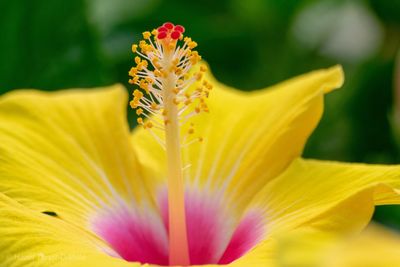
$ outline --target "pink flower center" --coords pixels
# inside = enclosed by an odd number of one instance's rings
[[[191,191],[186,193],[185,203],[190,260],[191,265],[216,264],[227,264],[241,257],[259,242],[264,234],[263,220],[260,213],[254,211],[248,212],[238,220],[232,218],[232,208],[227,208],[219,197],[215,197],[202,193]],[[93,230],[110,245],[115,255],[128,261],[168,266],[168,204],[167,193],[161,194],[157,212],[149,212],[150,208],[144,211],[133,210],[127,207],[120,207],[116,209],[109,210],[96,217],[93,221]]]

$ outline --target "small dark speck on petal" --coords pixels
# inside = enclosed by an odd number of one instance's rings
[[[43,211],[42,213],[53,217],[57,217],[58,216],[56,212],[50,211]]]

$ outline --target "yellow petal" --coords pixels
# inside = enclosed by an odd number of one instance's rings
[[[321,232],[327,235],[338,237],[359,232],[367,225],[371,218],[375,205],[390,204],[400,204],[399,190],[400,186],[400,166],[373,165],[318,161],[312,160],[297,159],[281,174],[257,193],[248,208],[261,210],[265,213],[266,227],[266,238],[245,256],[256,259],[266,251],[274,251],[275,261],[281,261],[279,242],[271,242],[271,239],[280,241],[293,232],[295,233],[299,231],[308,233]],[[286,266],[314,266],[299,264],[300,260],[315,260],[314,256],[300,250],[295,249],[293,253],[300,254],[298,265],[282,265]],[[307,244],[320,250],[325,249],[317,243],[312,242]],[[288,256],[289,262],[293,262],[292,256]]]
[[[277,250],[277,258],[279,258],[279,266],[287,267],[291,266],[302,267],[363,267],[367,266],[380,267],[395,267],[400,266],[400,235],[381,226],[373,224],[360,234],[354,234],[344,237],[321,231],[296,231],[281,237],[279,243]]]
[[[0,259],[1,266],[12,267],[124,267],[138,267],[142,266],[155,267],[159,265],[146,264],[142,265],[136,262],[130,262],[114,257],[107,255],[113,251],[101,240],[94,235],[72,224],[67,223],[60,218],[49,216],[30,209],[22,205],[1,193],[0,194],[0,252],[1,250]],[[262,267],[268,267],[263,263],[256,265],[252,264],[254,261],[249,262],[244,259],[241,264],[235,263],[229,266],[236,267],[243,267],[247,266]],[[201,265],[205,267],[216,267],[221,265]]]
[[[115,203],[123,198],[137,200],[145,187],[138,173],[137,163],[129,141],[129,130],[126,121],[126,109],[127,97],[123,86],[116,85],[111,87],[91,90],[73,90],[50,93],[29,90],[12,92],[0,98],[0,159],[0,192],[40,212],[54,212],[62,219],[86,226],[90,212]]]
[[[378,225],[371,225],[360,235],[351,239],[346,242],[338,242],[334,248],[327,252],[324,261],[320,266],[325,267],[363,267],[367,266],[382,267],[396,267],[400,266],[400,235],[395,232]]]
[[[320,119],[323,109],[323,94],[339,87],[343,84],[343,73],[340,65],[332,68],[312,72],[290,80],[278,85],[262,90],[246,93],[228,87],[218,82],[212,77],[207,78],[214,86],[209,99],[210,114],[201,114],[193,119],[195,131],[204,138],[203,144],[193,144],[184,150],[184,162],[189,166],[185,172],[185,179],[189,183],[225,192],[233,201],[239,211],[262,186],[275,177],[287,167],[293,159],[301,154],[306,141]],[[153,139],[149,133],[139,127],[133,134],[132,142],[140,161],[149,177],[159,184],[165,181],[165,159],[164,152]]]
[[[0,193],[0,247],[1,253],[0,258],[1,266],[14,267],[29,267],[58,266],[59,263],[70,264],[65,266],[75,266],[74,263],[79,262],[89,257],[96,257],[101,258],[106,261],[118,261],[121,267],[126,266],[122,260],[114,259],[107,255],[103,250],[107,250],[107,246],[101,241],[87,232],[83,231],[79,228],[69,224],[58,218],[53,217],[28,209],[15,201]]]
[[[359,231],[370,221],[375,205],[386,204],[400,204],[400,195],[398,194],[400,186],[400,166],[393,166],[358,164],[331,162],[312,160],[296,159],[287,170],[261,190],[253,200],[251,207],[260,207],[265,211],[269,235],[274,236],[300,227],[318,229],[335,233],[342,233]]]

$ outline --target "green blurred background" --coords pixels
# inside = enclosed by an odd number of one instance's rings
[[[372,0],[366,1],[348,0],[222,0],[184,1],[168,0],[22,0],[8,1],[0,0],[0,94],[18,88],[38,88],[44,90],[52,90],[77,87],[95,87],[119,82],[127,85],[128,71],[132,65],[131,44],[141,38],[141,32],[152,29],[166,21],[184,25],[189,35],[199,43],[198,51],[208,62],[216,77],[224,83],[246,90],[264,87],[308,71],[337,64],[343,64],[346,75],[345,88],[327,96],[325,116],[308,143],[304,156],[324,159],[381,163],[400,163],[400,129],[400,105],[400,83],[397,84],[398,98],[396,102],[396,54],[399,50],[400,36],[400,0]],[[387,206],[377,208],[374,219],[400,230],[400,207]],[[400,80],[400,66],[397,66],[397,79]]]

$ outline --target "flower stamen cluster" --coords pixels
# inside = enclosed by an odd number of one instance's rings
[[[202,112],[209,112],[205,99],[208,98],[212,85],[203,79],[203,75],[207,70],[207,66],[201,65],[196,72],[192,70],[195,65],[199,63],[201,57],[198,52],[193,50],[197,47],[197,43],[190,38],[182,36],[185,31],[184,26],[176,25],[168,22],[151,32],[147,31],[143,33],[143,39],[137,44],[132,45],[132,51],[136,54],[134,61],[136,65],[130,69],[129,74],[131,78],[128,83],[137,85],[139,87],[133,91],[133,98],[130,103],[131,107],[135,109],[138,116],[137,123],[147,129],[159,129],[162,133],[165,129],[165,126],[175,119],[171,117],[168,106],[171,103],[177,107],[177,119],[182,126],[190,121],[190,118]],[[194,128],[192,124],[186,130],[185,141],[189,135],[194,135]],[[158,142],[165,146],[162,137],[152,132]],[[201,136],[194,140],[201,141]],[[186,142],[193,143],[193,139]],[[196,82],[196,88],[193,86]]]

